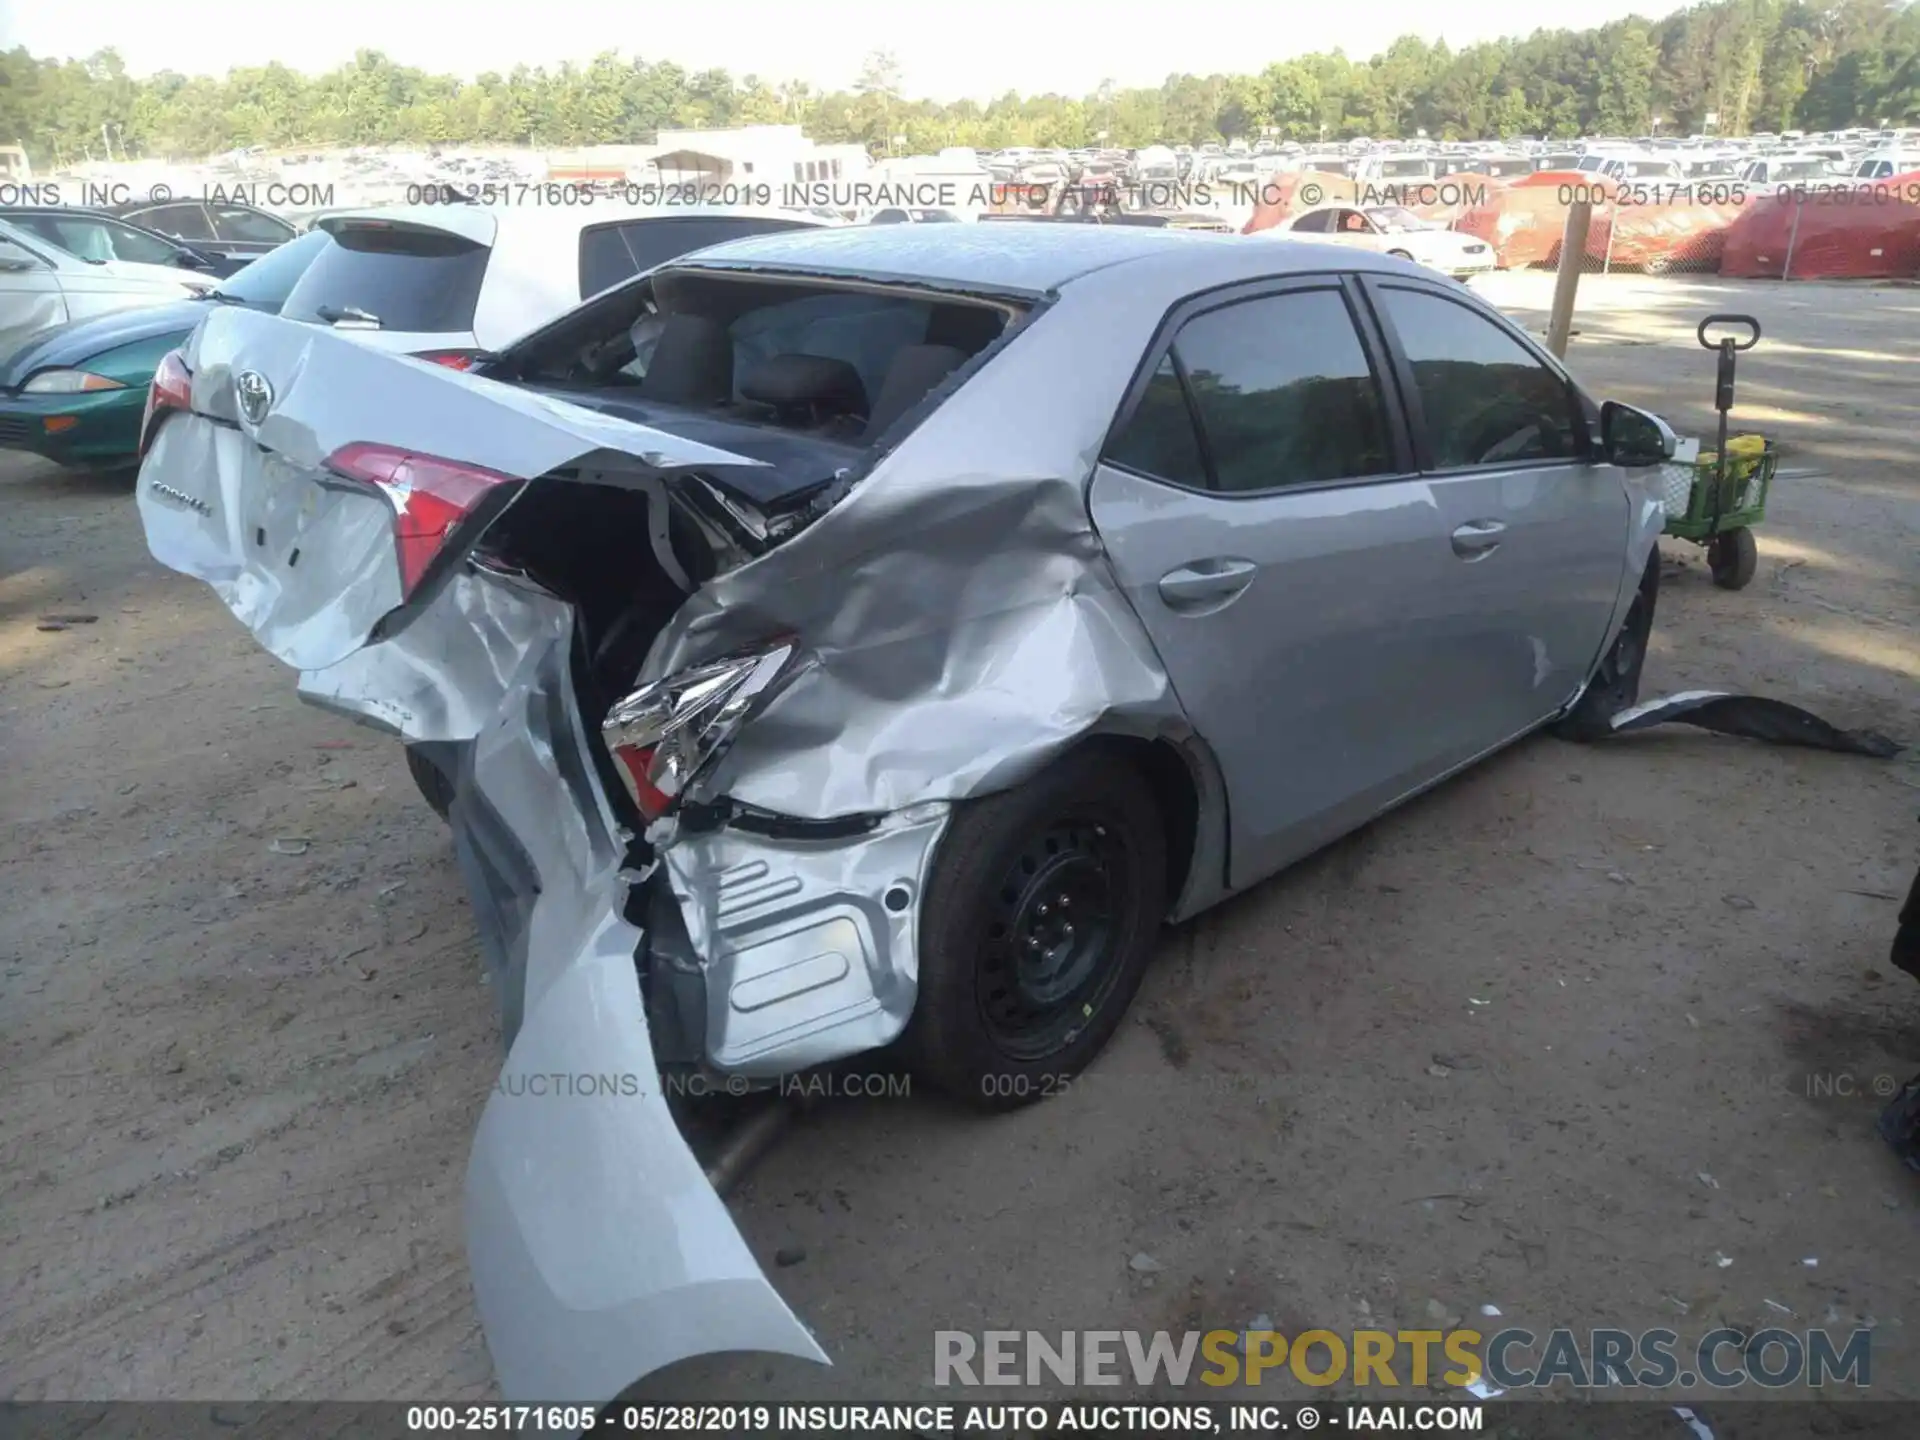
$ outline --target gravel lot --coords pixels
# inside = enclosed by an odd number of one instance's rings
[[[1920,1070],[1920,988],[1885,965],[1899,895],[1920,858],[1920,766],[1763,747],[1675,728],[1592,749],[1533,740],[1167,938],[1132,1025],[1072,1093],[1008,1118],[979,1118],[927,1097],[830,1101],[806,1117],[733,1204],[747,1238],[838,1362],[830,1372],[724,1362],[728,1397],[910,1398],[930,1383],[934,1330],[1279,1326],[1426,1325],[1494,1303],[1517,1326],[1877,1325],[1875,1391],[1920,1398],[1920,1271],[1911,1263],[1920,1190],[1872,1134],[1876,1088]],[[287,674],[200,588],[148,559],[125,483],[81,476],[0,460],[0,1074],[0,1396],[30,1398],[485,1398],[493,1387],[466,1280],[459,1206],[468,1142],[500,1060],[495,1019],[445,830],[414,796],[396,745],[297,703]],[[1751,590],[1715,591],[1699,551],[1672,544],[1646,694],[1706,686],[1758,691],[1920,743],[1920,495],[1913,454],[1920,423],[1920,289],[1613,278],[1587,280],[1573,359],[1599,393],[1651,405],[1704,434],[1713,372],[1690,327],[1707,310],[1755,310],[1768,338],[1743,364],[1739,416],[1791,445]],[[1549,275],[1488,278],[1486,291],[1542,327]],[[54,612],[98,616],[60,631],[38,628]]]

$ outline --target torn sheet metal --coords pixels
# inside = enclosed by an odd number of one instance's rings
[[[1181,710],[1135,614],[1117,587],[1086,510],[1085,487],[1115,403],[1152,331],[1145,307],[1108,307],[1068,290],[1008,356],[967,380],[964,403],[939,407],[826,515],[780,547],[704,585],[658,636],[638,679],[643,684],[784,632],[802,634],[816,662],[768,705],[704,781],[704,791],[782,814],[816,818],[898,810],[923,801],[952,800],[1010,787],[1095,730],[1177,738],[1187,733]]]
[[[905,1028],[917,994],[917,936],[932,860],[951,807],[935,802],[888,816],[866,834],[832,839],[776,838],[729,827],[681,836],[662,854],[704,985],[705,1054],[714,1066],[731,1073],[772,1079],[890,1043]]]
[[[689,1356],[716,1351],[768,1351],[826,1363],[825,1355],[761,1272],[676,1126],[661,1092],[634,961],[643,933],[621,916],[623,846],[593,766],[567,674],[568,633],[533,650],[513,679],[497,720],[483,731],[461,776],[451,817],[468,853],[510,837],[519,863],[475,875],[502,923],[512,960],[494,982],[516,988],[506,1063],[481,1120],[469,1167],[466,1202],[467,1242],[475,1296],[503,1394],[511,1401],[607,1402],[642,1375]]]
[[[1612,734],[1628,734],[1666,723],[1683,723],[1718,733],[1788,745],[1882,758],[1900,754],[1901,745],[1874,731],[1844,731],[1799,706],[1771,698],[1712,691],[1683,692],[1637,705],[1612,717]]]
[[[297,693],[307,702],[385,729],[411,742],[472,740],[496,714],[510,682],[530,651],[564,636],[572,624],[572,609],[527,579],[464,571],[453,577],[409,625],[391,638],[362,647],[332,666],[301,672]]]

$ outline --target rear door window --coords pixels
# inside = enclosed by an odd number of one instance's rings
[[[1328,288],[1297,291],[1245,301],[1198,315],[1182,327],[1173,347],[1195,403],[1218,489],[1232,494],[1392,473],[1393,467],[1381,392],[1341,292]]]
[[[282,309],[283,317],[330,325],[350,311],[365,312],[387,331],[446,333],[470,331],[491,251],[490,247],[449,232],[423,227],[346,224],[332,230],[334,244],[323,249],[292,289]]]
[[[1328,287],[1297,290],[1242,301],[1198,314],[1184,324],[1123,428],[1109,447],[1107,459],[1126,468],[1194,488],[1211,488],[1224,493],[1250,493],[1396,473],[1381,387],[1340,290]]]
[[[1109,448],[1107,460],[1132,471],[1194,489],[1206,489],[1209,483],[1204,457],[1182,383],[1170,355],[1163,359],[1146,387],[1131,418]]]
[[[809,227],[805,223],[773,217],[741,216],[665,216],[590,227],[580,234],[579,281],[583,299],[693,251],[740,238]]]

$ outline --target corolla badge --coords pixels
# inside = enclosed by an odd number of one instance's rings
[[[257,371],[248,370],[239,373],[234,379],[234,392],[241,414],[248,423],[258,425],[266,418],[274,399],[272,387],[265,377]]]

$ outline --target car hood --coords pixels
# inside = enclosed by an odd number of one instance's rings
[[[94,356],[134,343],[155,339],[171,332],[185,335],[210,311],[208,302],[185,300],[176,302],[116,311],[54,326],[35,334],[26,345],[0,359],[0,389],[16,389],[27,377],[43,369],[81,365]]]

